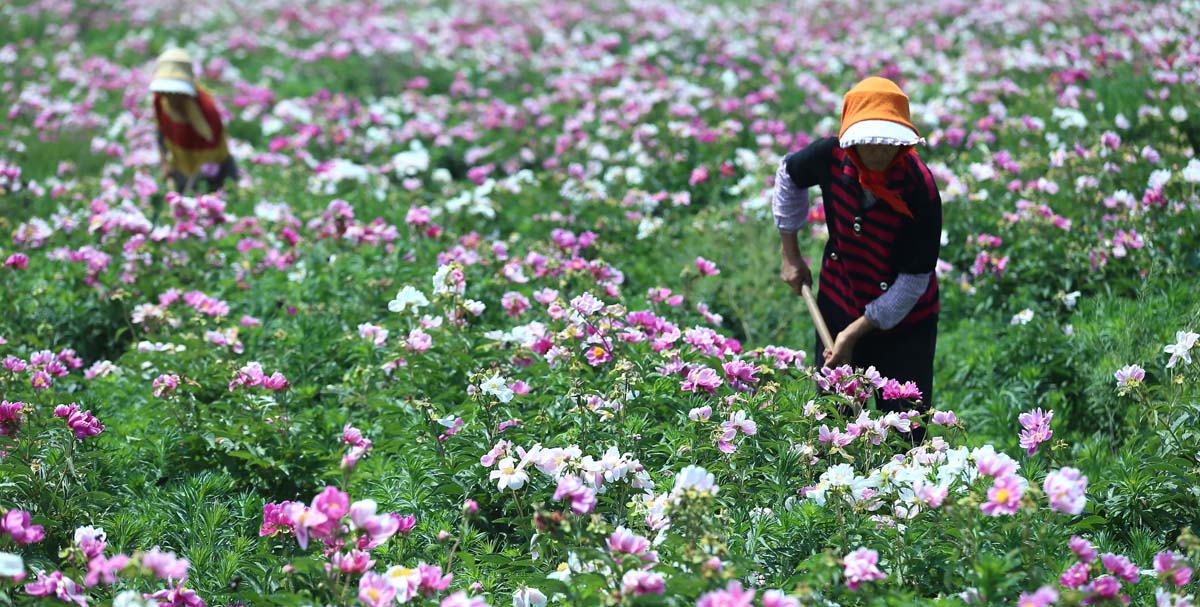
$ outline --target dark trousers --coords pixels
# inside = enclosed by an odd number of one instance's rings
[[[237,165],[232,155],[229,155],[218,167],[217,173],[211,177],[206,177],[202,174],[197,175],[193,184],[193,190],[197,191],[201,189],[200,182],[207,182],[208,192],[215,192],[221,189],[227,179],[236,179],[238,175]],[[178,170],[172,170],[170,176],[175,186],[175,191],[185,194],[190,193],[184,191],[187,185],[188,177]]]

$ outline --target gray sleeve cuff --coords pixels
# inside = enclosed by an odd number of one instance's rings
[[[785,161],[781,161],[776,174],[775,183],[772,199],[772,207],[777,229],[782,232],[794,233],[803,228],[806,223],[810,202],[807,188],[800,188],[796,186],[787,171]]]
[[[882,329],[891,329],[898,325],[909,313],[928,287],[932,272],[923,274],[899,274],[893,285],[885,292],[866,306],[865,315],[872,323]]]

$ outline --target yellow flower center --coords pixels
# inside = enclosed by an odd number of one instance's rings
[[[367,595],[374,601],[378,601],[380,597],[380,594],[378,590],[374,588],[369,588],[367,591]]]
[[[996,494],[995,501],[999,503],[1007,502],[1009,500],[1010,494],[1009,490],[1003,488],[998,490]]]
[[[592,351],[593,357],[601,357],[605,354],[605,350],[601,347],[595,346]]]

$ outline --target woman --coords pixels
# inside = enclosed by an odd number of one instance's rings
[[[931,173],[913,148],[924,140],[911,123],[907,96],[890,80],[873,76],[861,81],[845,95],[839,136],[820,139],[782,159],[776,178],[773,208],[782,243],[781,277],[799,294],[801,285],[811,283],[811,275],[797,245],[797,232],[803,227],[808,211],[808,188],[817,185],[821,190],[829,236],[821,263],[818,305],[835,339],[832,350],[825,351],[818,340],[818,359],[830,367],[848,364],[862,368],[873,366],[885,377],[916,384],[922,395],[920,409],[932,407],[932,384],[939,304],[938,284],[934,272],[940,249],[942,218],[940,195]],[[909,402],[880,400],[879,407],[885,410],[909,410]],[[919,442],[923,431],[912,437]]]
[[[221,118],[212,97],[195,83],[192,74],[192,62],[186,51],[171,48],[159,56],[149,89],[152,91],[162,159],[162,179],[172,181],[176,190],[183,194],[195,189],[200,179],[206,181],[210,191],[219,190],[227,178],[237,178],[236,162],[229,153]]]

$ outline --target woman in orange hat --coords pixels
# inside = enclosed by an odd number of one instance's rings
[[[835,339],[829,351],[818,343],[818,360],[831,367],[847,364],[862,368],[873,366],[884,376],[903,382],[914,382],[921,393],[921,407],[931,408],[933,368],[939,306],[938,282],[934,272],[940,249],[942,218],[940,195],[932,174],[916,153],[915,146],[924,141],[910,121],[908,97],[890,80],[872,76],[855,85],[844,97],[840,136],[822,138],[782,159],[776,178],[773,208],[782,243],[781,278],[797,292],[813,279],[797,244],[797,233],[808,215],[808,187],[820,186],[829,236],[822,259],[817,304]],[[881,400],[878,405],[885,410],[908,410],[908,402]]]
[[[237,177],[237,166],[229,151],[220,115],[210,94],[196,84],[192,74],[192,62],[190,56],[182,49],[169,49],[159,57],[149,88],[152,92],[162,158],[162,179],[172,181],[175,189],[183,194],[196,189],[202,179],[211,191],[219,190],[227,179]]]

